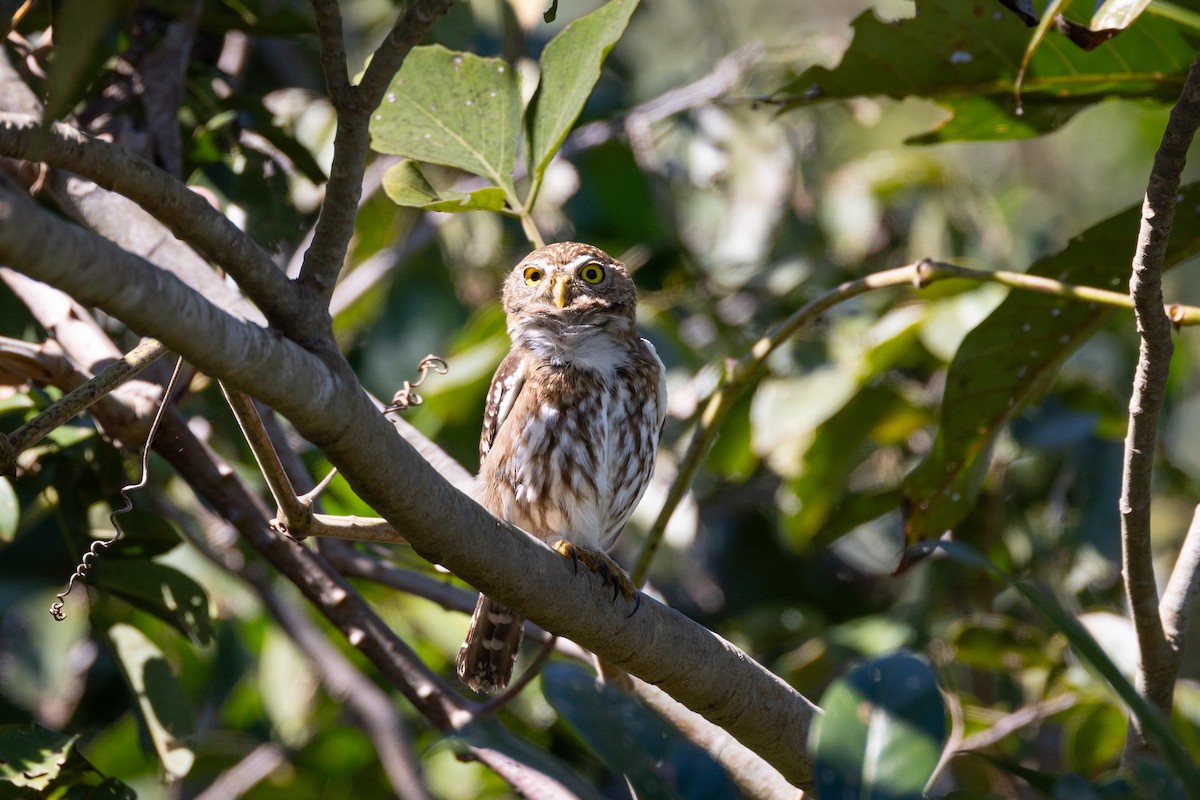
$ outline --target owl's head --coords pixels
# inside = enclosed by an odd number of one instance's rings
[[[598,248],[584,243],[565,242],[548,245],[533,252],[521,261],[508,276],[503,287],[503,304],[511,322],[517,319],[539,319],[556,326],[597,325],[633,330],[636,307],[636,289],[626,267]]]

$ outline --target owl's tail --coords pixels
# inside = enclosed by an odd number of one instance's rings
[[[523,618],[504,606],[481,594],[471,620],[467,635],[457,657],[457,671],[460,678],[474,691],[491,693],[503,690],[509,683],[523,635]]]

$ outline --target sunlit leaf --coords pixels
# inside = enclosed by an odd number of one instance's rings
[[[94,562],[89,578],[97,587],[121,597],[132,604],[170,624],[197,644],[206,644],[212,640],[213,630],[207,593],[194,579],[173,568],[147,559],[137,558],[102,558]]]
[[[1175,100],[1197,48],[1192,40],[1197,32],[1152,6],[1119,38],[1088,54],[1061,36],[1048,36],[1033,55],[1022,85],[1022,114],[1014,101],[1014,84],[1030,31],[1014,16],[997,7],[953,0],[917,0],[915,18],[893,22],[879,19],[872,10],[863,13],[854,23],[855,37],[837,68],[810,67],[780,91],[786,109],[826,100],[867,95],[885,95],[897,98],[916,96],[934,100],[952,113],[941,128],[914,140],[923,142],[959,139],[1011,139],[1037,135],[1054,129],[1086,107],[1107,98]]]
[[[1000,305],[965,337],[949,369],[942,402],[940,426],[929,454],[905,479],[906,536],[909,544],[937,537],[960,522],[972,508],[997,435],[1009,421],[1048,386],[1065,360],[1111,317],[1112,308],[1014,289]],[[1122,290],[1127,281],[1141,214],[1140,203],[1102,222],[1071,240],[1066,248],[1031,265],[1028,273],[1111,290]],[[1173,266],[1200,251],[1200,185],[1193,184],[1181,190],[1174,226],[1166,257],[1166,266]]]
[[[539,181],[547,166],[581,112],[587,99],[600,76],[600,69],[606,57],[621,36],[640,0],[611,0],[596,11],[570,23],[546,45],[542,53],[540,82],[529,108],[529,162],[532,174]]]
[[[7,478],[0,476],[0,543],[6,543],[11,541],[17,531],[20,515],[20,511],[17,497],[12,485]]]
[[[1124,745],[1128,729],[1127,714],[1117,705],[1095,703],[1083,709],[1078,709],[1065,720],[1063,731],[1063,755],[1066,762],[1073,770],[1086,774],[1095,773],[1106,767],[1114,765],[1119,758]]]
[[[922,660],[909,653],[899,653],[867,661],[832,683],[819,704],[825,710],[814,727],[811,747],[819,797],[897,800],[923,798],[924,787],[938,762],[947,733],[944,703],[933,670]]]
[[[435,211],[454,212],[476,210],[501,211],[505,205],[505,191],[498,187],[487,187],[467,192],[447,191],[439,192],[427,181],[417,162],[407,159],[387,169],[382,179],[383,187],[389,198],[398,205]]]
[[[639,798],[686,798],[693,800],[736,798],[739,794],[725,773],[706,752],[685,738],[633,697],[610,685],[600,683],[579,667],[556,663],[545,667],[542,677],[543,693],[570,729],[592,749],[608,767],[626,777]]]
[[[513,195],[512,178],[519,135],[521,107],[520,75],[501,59],[485,58],[436,45],[414,48],[391,83],[382,103],[373,116],[370,127],[373,149],[427,162],[455,167],[487,178]]]
[[[1122,29],[1130,26],[1150,4],[1151,0],[1100,0],[1094,12],[1089,26],[1094,30],[1113,29]]]
[[[6,781],[15,786],[41,791],[46,789],[58,776],[71,754],[78,736],[67,736],[36,725],[7,724],[0,727],[0,781]]]
[[[196,756],[184,741],[194,733],[193,715],[186,700],[187,696],[160,649],[139,629],[124,623],[117,623],[106,629],[107,637],[113,648],[119,665],[129,687],[135,698],[139,718],[148,734],[164,770],[170,777],[181,778],[189,772]]]

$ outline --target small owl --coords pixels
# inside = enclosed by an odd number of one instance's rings
[[[506,279],[502,295],[512,347],[494,374],[485,409],[480,445],[481,464],[475,491],[476,499],[492,513],[540,539],[565,556],[603,575],[616,593],[636,601],[636,589],[605,551],[613,544],[645,490],[654,469],[657,447],[666,414],[665,370],[651,343],[639,337],[635,326],[636,290],[625,266],[591,245],[569,242],[544,246],[521,261]],[[523,620],[515,612],[481,595],[456,662],[459,676],[475,691],[493,692],[503,689],[510,679],[523,633]]]

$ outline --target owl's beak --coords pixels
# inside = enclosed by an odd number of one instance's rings
[[[568,274],[560,272],[552,276],[551,285],[551,289],[555,305],[560,309],[563,309],[567,303],[568,298],[567,293],[572,280]]]

